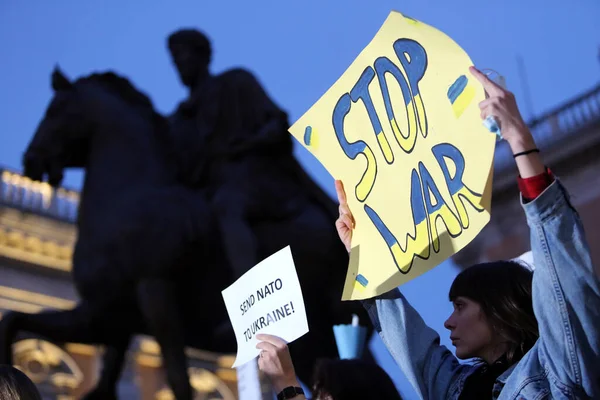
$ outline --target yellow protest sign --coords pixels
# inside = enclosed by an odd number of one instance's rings
[[[335,178],[343,181],[350,206],[356,221],[349,267],[343,295],[343,300],[368,298],[386,292],[433,268],[468,244],[489,221],[493,155],[496,137],[482,126],[478,103],[484,99],[483,87],[469,74],[470,58],[452,39],[434,28],[396,12],[392,12],[369,45],[365,48],[342,76],[309,111],[290,128],[290,133],[315,156]]]

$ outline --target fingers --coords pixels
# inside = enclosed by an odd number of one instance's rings
[[[504,89],[491,80],[484,74],[474,67],[473,66],[469,68],[471,73],[482,85],[490,97],[494,96],[498,96],[504,93]]]
[[[507,113],[507,109],[506,105],[498,102],[492,102],[480,110],[482,111],[480,115],[483,120],[484,119],[491,115],[500,118],[505,118]]]
[[[352,213],[347,203],[347,200],[343,184],[341,180],[336,180],[335,183],[336,190],[339,203],[339,217],[338,221],[342,221],[348,228],[353,229],[355,225],[355,221]]]
[[[339,212],[339,216],[336,222],[336,227],[341,228],[345,228],[352,231],[355,227],[355,219],[350,211],[347,206],[345,208],[340,205]]]
[[[484,109],[495,102],[495,99],[493,98],[489,98],[485,100],[484,100],[479,103],[479,107],[482,111]]]
[[[506,92],[507,96],[503,98],[495,97],[491,97],[479,103],[479,107],[481,111],[480,115],[482,119],[484,119],[491,115],[498,117],[505,115],[507,113],[507,109],[510,108],[508,104],[510,100],[509,96],[512,94],[510,92]]]
[[[336,180],[335,182],[335,186],[339,204],[342,205],[346,205],[347,201],[345,191],[343,184],[341,180]]]
[[[287,347],[287,343],[282,339],[276,336],[265,334],[257,334],[256,336],[257,340],[268,343],[275,347],[276,348],[281,349]],[[258,344],[257,347],[258,349]]]
[[[257,343],[256,348],[266,352],[269,353],[277,353],[278,349],[276,346],[269,342],[265,341],[262,341]]]
[[[340,215],[349,214],[351,213],[348,205],[346,204],[340,204],[338,208],[339,213]]]
[[[352,226],[351,224],[352,228],[354,223],[354,218],[352,213],[348,205],[346,204],[340,204],[339,208],[338,209],[340,217],[346,215],[344,216],[348,216],[352,222]]]
[[[484,119],[491,115],[498,116],[498,114],[493,112],[497,108],[492,105],[490,105],[486,107],[481,109],[480,117],[483,119]]]
[[[340,214],[338,221],[344,225],[350,230],[352,230],[354,227],[354,222],[352,218],[347,214]]]
[[[346,195],[344,189],[343,184],[340,180],[336,180],[335,185],[339,203],[339,216],[335,223],[338,234],[347,251],[350,252],[351,248],[351,242],[352,232],[355,227],[355,221],[353,216],[347,203]]]

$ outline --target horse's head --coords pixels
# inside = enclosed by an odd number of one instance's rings
[[[84,159],[76,160],[75,155],[85,153],[77,148],[85,144],[85,132],[90,128],[85,118],[84,105],[78,100],[80,96],[79,90],[75,86],[57,67],[52,74],[51,82],[54,95],[39,126],[26,151],[23,158],[24,174],[34,180],[42,180],[47,173],[49,183],[54,186],[59,185],[63,177],[63,169],[71,164],[84,164]]]
[[[135,89],[128,80],[111,72],[95,74],[71,82],[57,67],[52,74],[51,81],[54,95],[23,157],[24,174],[34,180],[42,180],[47,176],[49,183],[54,186],[60,185],[63,177],[63,169],[71,167],[85,167],[91,150],[93,135],[98,132],[119,134],[123,131],[128,131],[133,134],[140,133],[140,129],[125,125],[136,120],[130,116],[139,115],[147,119],[157,116],[149,99],[143,94]]]

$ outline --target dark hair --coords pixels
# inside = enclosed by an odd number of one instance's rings
[[[13,367],[8,365],[0,365],[0,399],[5,400],[41,400],[41,395],[34,384],[24,373]]]
[[[509,347],[505,355],[507,362],[511,365],[519,361],[531,348],[539,338],[538,324],[533,311],[532,294],[532,283],[533,273],[517,262],[511,261],[499,261],[487,263],[478,264],[464,270],[456,277],[449,291],[449,298],[452,302],[458,297],[465,297],[478,303],[495,333],[505,340]]]
[[[313,390],[313,398],[320,396],[324,397],[328,395],[333,400],[362,400],[366,399],[397,400],[402,400],[393,382],[384,370],[378,365],[355,359],[349,360],[334,360],[326,359],[318,362],[315,368],[313,381],[315,382]]]

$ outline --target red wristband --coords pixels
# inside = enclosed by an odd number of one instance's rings
[[[525,201],[530,201],[535,199],[549,186],[554,182],[554,177],[550,169],[548,167],[545,172],[535,176],[528,178],[524,178],[518,177],[518,186],[521,193]]]

